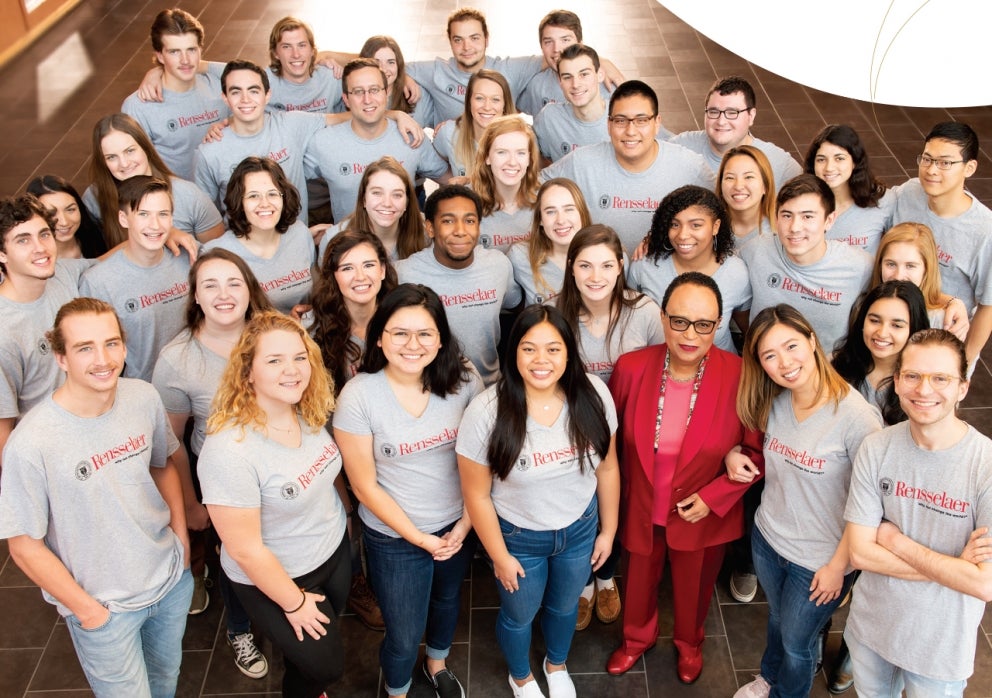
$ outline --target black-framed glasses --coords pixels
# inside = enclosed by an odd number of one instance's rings
[[[638,127],[643,128],[655,120],[658,114],[650,115],[638,115],[633,117],[629,117],[620,115],[614,116],[609,116],[608,119],[612,125],[618,128],[626,128],[630,122]]]
[[[391,330],[387,329],[383,329],[383,333],[389,336],[393,345],[397,347],[402,347],[409,343],[410,339],[415,337],[420,345],[426,349],[434,348],[440,342],[440,335],[438,330],[434,329],[427,329],[413,330],[402,328],[395,328]]]
[[[722,115],[729,120],[736,120],[741,113],[750,111],[750,109],[738,109],[730,108],[721,110],[714,108],[708,108],[703,110],[706,117],[712,120],[716,120]]]
[[[938,169],[946,171],[951,169],[954,165],[963,163],[966,160],[958,160],[936,159],[924,154],[922,154],[917,156],[916,160],[917,164],[925,168],[936,165]]]
[[[681,316],[669,315],[665,313],[671,329],[678,332],[684,332],[691,326],[699,335],[710,335],[716,328],[719,321],[713,320],[705,320],[707,319],[693,321]]]

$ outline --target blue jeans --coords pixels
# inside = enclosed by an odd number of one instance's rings
[[[766,648],[761,661],[761,675],[772,687],[770,698],[805,698],[809,694],[814,678],[819,632],[839,605],[854,581],[854,572],[845,576],[841,592],[834,601],[819,606],[809,600],[810,588],[815,572],[789,562],[775,551],[755,525],[752,535],[752,549],[755,571],[768,600],[769,612],[767,626]]]
[[[364,535],[370,580],[385,621],[385,635],[380,648],[380,661],[388,695],[400,695],[408,693],[421,639],[425,636],[427,656],[432,659],[445,659],[449,653],[458,621],[461,590],[476,548],[475,534],[468,535],[460,551],[446,561],[435,561],[429,553],[401,538],[387,536],[365,526]],[[441,537],[453,528],[453,522],[433,534]]]
[[[846,631],[844,637],[849,648],[858,695],[873,698],[900,698],[904,689],[906,698],[931,698],[942,697],[961,698],[967,684],[967,680],[951,681],[943,681],[922,676],[893,665],[858,640]]]
[[[516,558],[527,575],[518,579],[519,589],[511,594],[497,583],[501,603],[496,625],[497,639],[508,665],[510,676],[520,681],[530,675],[529,653],[533,619],[542,609],[541,626],[547,650],[547,659],[552,664],[562,664],[566,662],[575,628],[579,597],[591,570],[591,556],[598,529],[598,499],[594,495],[584,513],[564,529],[538,531],[520,528],[500,518],[499,523],[508,552]]]
[[[81,665],[91,687],[98,698],[171,698],[175,695],[182,657],[182,640],[193,589],[193,577],[187,568],[171,590],[157,602],[140,610],[112,613],[104,624],[92,630],[83,629],[75,615],[67,616],[66,622]]]

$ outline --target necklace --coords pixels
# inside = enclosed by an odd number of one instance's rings
[[[671,378],[672,382],[687,383],[692,380],[693,384],[690,398],[688,415],[686,421],[686,429],[691,420],[708,357],[708,352],[701,360],[695,375],[692,379],[678,380],[672,377],[669,370],[670,354],[666,353],[659,394],[654,443],[654,452],[658,451],[661,433],[662,416],[664,407],[667,380]]]
[[[282,432],[287,433],[291,433],[296,431],[299,427],[299,423],[294,423],[292,427],[288,428],[281,428],[276,426],[272,424],[266,424],[266,427]]]

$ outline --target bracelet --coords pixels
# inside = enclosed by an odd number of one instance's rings
[[[302,594],[302,598],[301,602],[297,607],[292,610],[283,612],[287,615],[292,614],[300,610],[304,605],[306,601],[306,593],[304,589],[300,588]]]
[[[953,301],[957,300],[956,297],[952,296],[944,306],[944,310],[947,310],[950,306]]]

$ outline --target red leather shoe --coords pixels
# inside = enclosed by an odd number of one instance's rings
[[[633,667],[644,653],[655,645],[652,645],[639,652],[632,654],[628,654],[622,644],[609,657],[606,667],[607,672],[612,675],[620,675],[625,673]]]
[[[683,652],[678,650],[677,671],[679,680],[685,684],[693,684],[699,677],[703,667],[703,657],[701,647],[697,647]]]

